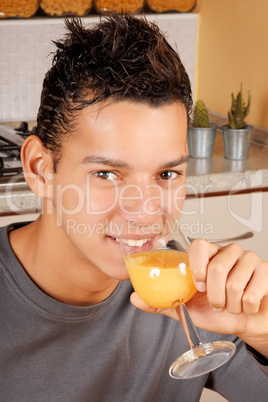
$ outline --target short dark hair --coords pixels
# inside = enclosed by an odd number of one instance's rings
[[[184,104],[189,119],[192,106],[192,98],[190,81],[178,54],[169,44],[156,24],[148,22],[145,17],[139,17],[113,13],[92,28],[87,28],[83,26],[81,19],[77,18],[64,20],[68,31],[63,39],[55,42],[57,49],[54,55],[51,69],[47,72],[44,80],[40,106],[37,118],[38,134],[45,146],[55,154],[55,168],[60,155],[62,136],[72,132],[75,125],[75,119],[77,112],[87,106],[104,101],[130,100],[147,103],[156,107],[163,104],[177,101]]]

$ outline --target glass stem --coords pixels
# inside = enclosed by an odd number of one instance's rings
[[[184,304],[181,304],[176,307],[176,311],[181,323],[188,341],[190,348],[192,349],[196,346],[202,344],[201,338],[200,337],[194,325],[186,308]],[[190,336],[190,332],[191,330],[191,334]]]

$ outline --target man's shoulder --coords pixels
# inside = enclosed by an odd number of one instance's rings
[[[24,221],[26,222],[17,222],[9,224],[5,226],[1,226],[0,229],[0,257],[2,261],[4,261],[12,255],[14,255],[14,253],[10,243],[10,232],[12,232],[18,229],[20,229],[24,227],[30,223],[31,222]]]

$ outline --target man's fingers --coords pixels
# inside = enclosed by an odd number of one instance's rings
[[[192,274],[198,290],[207,292],[207,299],[210,306],[216,309],[226,309],[231,313],[238,314],[243,312],[247,314],[252,314],[258,312],[259,307],[264,296],[268,294],[267,284],[268,280],[268,276],[267,263],[262,262],[256,253],[250,251],[246,251],[238,244],[231,244],[224,247],[198,239],[191,244],[189,251],[189,257]],[[267,281],[262,280],[266,275]]]
[[[260,305],[262,301],[268,294],[268,264],[260,260],[258,256],[256,255],[257,260],[259,263],[255,265],[253,273],[248,283],[242,298],[242,308],[244,313],[249,314],[254,314],[258,312]],[[263,280],[266,276],[267,280]]]
[[[178,320],[178,317],[174,308],[165,309],[161,309],[155,308],[147,304],[140,298],[136,292],[133,292],[131,295],[130,300],[133,305],[141,310],[142,310],[148,313],[155,314],[161,314],[175,319]]]
[[[138,295],[135,291],[134,293],[131,294],[130,300],[133,305],[138,308],[149,313],[156,313],[158,309],[155,308],[150,306],[143,301]]]
[[[244,253],[244,251],[240,245],[232,244],[225,247],[220,248],[208,264],[207,271],[207,295],[209,303],[213,308],[219,309],[223,309],[226,307],[229,276],[233,269],[236,271],[236,265],[238,260]],[[241,288],[241,284],[238,285],[238,290],[236,287],[237,283],[232,282],[234,287],[231,289],[236,288],[237,303],[239,303],[238,297],[239,297],[238,293],[240,293],[240,305],[241,303],[241,298],[243,291]]]
[[[216,254],[220,248],[220,246],[214,243],[209,243],[202,239],[197,239],[190,245],[189,250],[189,258],[192,275],[196,286],[198,291],[202,292],[206,291],[207,271],[207,267],[211,258]]]

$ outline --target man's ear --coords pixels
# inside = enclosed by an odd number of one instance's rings
[[[25,179],[27,183],[33,192],[37,195],[41,197],[45,197],[47,192],[47,187],[48,182],[47,178],[49,173],[52,178],[53,172],[53,159],[51,153],[42,143],[39,137],[34,135],[30,135],[24,142],[21,149],[21,158]]]

